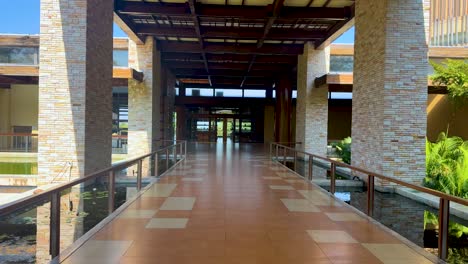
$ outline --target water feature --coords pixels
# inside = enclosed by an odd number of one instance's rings
[[[38,223],[38,213],[41,209],[39,205],[24,210],[20,213],[6,219],[0,219],[0,263],[35,263],[37,250],[36,246],[37,240]],[[80,208],[77,214],[65,219],[65,224],[73,222],[75,229],[78,228],[81,230],[74,230],[75,234],[79,233],[84,234],[105,218],[108,214],[108,195],[107,184],[97,182],[86,186],[80,193],[80,205],[75,204],[70,207],[79,206]],[[136,184],[117,184],[115,198],[116,207],[120,206],[131,197],[136,194]],[[66,215],[65,211],[70,208],[67,206],[62,206],[62,215]],[[67,195],[66,193],[62,195],[62,204]],[[44,228],[48,228],[48,224]]]
[[[427,205],[405,197],[395,193],[386,193],[375,191],[373,218],[412,242],[430,252],[437,255],[438,243],[438,210]],[[449,225],[449,254],[448,263],[468,263],[468,220],[451,215]],[[337,186],[335,193],[336,197],[365,213],[367,212],[367,187],[341,187]],[[313,170],[315,178],[327,179],[329,175],[327,167],[322,164],[314,163]],[[301,175],[307,175],[308,169],[308,163],[298,159],[296,166],[296,172]],[[350,178],[348,175],[337,173],[337,179]],[[285,162],[290,169],[294,167],[292,162]],[[329,186],[322,186],[325,190],[329,191]]]

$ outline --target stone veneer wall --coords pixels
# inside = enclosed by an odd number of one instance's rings
[[[38,186],[54,182],[64,182],[69,181],[67,172],[63,177],[57,177],[67,162],[73,162],[72,178],[82,177],[87,174],[111,165],[112,101],[112,90],[113,2],[97,0],[41,0],[40,23],[39,115],[38,124],[39,143],[38,150]],[[83,233],[82,223],[77,221],[76,210],[82,209],[81,198],[81,186],[72,189],[74,205],[74,212],[69,212],[67,196],[61,200],[61,248],[64,249]],[[37,208],[37,230],[36,263],[46,263],[50,260],[49,249],[49,238],[50,204],[46,204]]]
[[[157,50],[154,38],[148,37],[144,44],[140,45],[130,40],[129,43],[129,66],[144,73],[144,78],[143,83],[133,80],[129,80],[128,89],[129,120],[128,137],[128,150],[129,156],[136,156],[145,154],[155,150],[161,135],[159,131],[160,109],[160,93],[161,71],[160,54]]]
[[[356,30],[352,119],[352,165],[415,183],[420,184],[425,175],[425,148],[426,122],[428,49],[426,39],[426,30],[424,20],[424,13],[428,9],[423,5],[428,1],[416,0],[383,0],[379,1],[365,0],[356,1]]]
[[[38,185],[48,184],[57,177],[66,162],[73,162],[72,178],[79,177],[111,165],[112,98],[112,42],[113,4],[107,1],[91,0],[72,0],[68,1],[52,0],[41,0],[39,92],[39,110],[38,129],[39,135],[38,158],[38,172],[39,176]],[[58,180],[69,181],[68,177]]]
[[[326,155],[327,147],[328,111],[328,87],[325,86],[317,88],[314,87],[314,79],[328,73],[329,69],[330,47],[316,51],[311,43],[307,43],[304,47],[304,54],[299,56],[298,61],[297,76],[297,88],[298,92],[297,97],[296,122],[296,142],[303,142],[302,147],[305,151],[320,155]]]

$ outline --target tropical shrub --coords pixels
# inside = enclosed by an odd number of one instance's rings
[[[441,64],[436,63],[432,61],[430,63],[434,69],[434,73],[431,78],[435,85],[440,86],[446,86],[448,91],[449,96],[455,103],[459,105],[465,103],[468,99],[468,60],[456,60],[448,59]]]
[[[350,164],[351,162],[351,148],[352,138],[350,137],[348,137],[335,144],[335,146],[338,154],[344,163]]]
[[[426,176],[423,182],[423,185],[446,193],[464,198],[468,198],[468,141],[464,142],[460,137],[447,137],[446,133],[441,133],[435,143],[432,143],[426,140]]]

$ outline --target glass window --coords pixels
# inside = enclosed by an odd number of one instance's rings
[[[179,96],[179,88],[175,88],[175,95],[178,96]]]
[[[113,66],[124,67],[128,67],[128,50],[113,50]]]
[[[255,98],[265,98],[266,96],[266,90],[253,90],[248,89],[244,90],[244,97]]]
[[[218,97],[242,97],[242,90],[240,89],[216,89],[215,92],[215,96]]]
[[[197,131],[208,131],[209,129],[209,121],[197,121]]]
[[[37,65],[39,57],[38,56],[38,47],[0,47],[0,63],[19,64],[33,65]]]
[[[297,90],[293,90],[292,93],[292,97],[293,99],[297,98]]]
[[[276,90],[273,90],[273,92],[272,97],[275,98],[276,98]]]
[[[199,96],[212,97],[213,95],[213,89],[207,88],[186,88],[186,96]]]
[[[354,60],[353,56],[344,56],[332,55],[330,58],[330,72],[353,72],[353,66]]]
[[[352,99],[352,93],[348,92],[331,92],[330,95],[330,99]]]

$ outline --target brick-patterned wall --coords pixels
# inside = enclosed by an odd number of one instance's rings
[[[113,2],[96,0],[41,0],[40,23],[40,58],[39,81],[39,108],[38,131],[39,136],[38,155],[38,185],[48,184],[52,181],[68,181],[68,177],[56,178],[67,162],[73,162],[72,179],[111,166],[112,96],[112,68]],[[39,208],[37,214],[37,233],[36,258],[37,263],[49,263],[49,209],[46,205]],[[68,245],[81,235],[82,227],[78,222],[72,219],[67,223],[64,216],[62,223],[61,245]],[[78,198],[74,207],[81,206]],[[77,217],[71,213],[72,218]],[[76,197],[80,195],[79,190]]]
[[[297,79],[297,87],[298,93],[297,97],[296,120],[296,141],[303,142],[302,147],[305,151],[320,155],[326,155],[327,145],[328,113],[328,87],[324,86],[319,88],[314,88],[314,79],[328,73],[329,69],[329,65],[330,51],[329,47],[316,51],[311,43],[307,43],[304,47],[304,54],[299,56],[298,60]]]
[[[144,76],[143,82],[139,82],[134,80],[129,80],[128,89],[129,118],[128,141],[128,150],[129,156],[136,156],[145,154],[155,150],[158,137],[159,121],[160,90],[160,66],[159,53],[156,49],[155,43],[153,38],[147,37],[145,44],[139,45],[130,40],[129,43],[129,66],[139,71],[143,72]]]
[[[107,1],[89,0],[73,0],[69,1],[49,0],[42,0],[41,5],[39,92],[39,108],[38,185],[50,183],[59,173],[66,162],[73,162],[72,179],[111,165],[112,93],[112,41],[113,5]]]
[[[379,1],[361,0],[356,2],[356,30],[352,119],[352,165],[364,168],[415,183],[420,184],[425,174],[425,146],[426,124],[427,87],[427,53],[426,30],[424,20],[424,14],[425,8],[422,0],[385,0]]]

